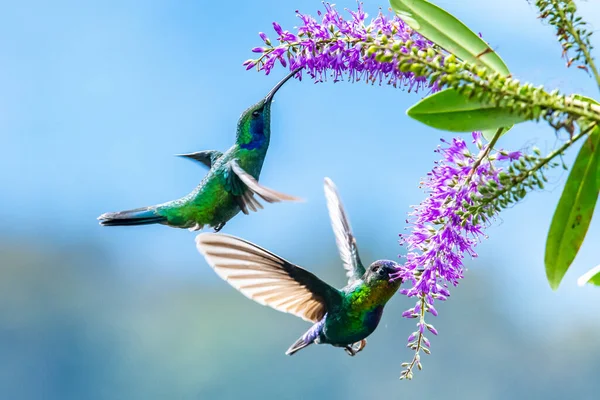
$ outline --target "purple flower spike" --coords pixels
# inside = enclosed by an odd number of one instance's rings
[[[456,286],[463,277],[464,269],[463,261],[466,256],[476,257],[475,247],[484,237],[484,230],[493,219],[497,212],[493,204],[482,202],[484,189],[492,187],[503,188],[499,174],[503,173],[502,162],[520,162],[522,156],[520,152],[492,151],[488,153],[480,132],[474,132],[472,142],[475,146],[470,146],[461,138],[455,138],[450,141],[441,139],[443,145],[434,150],[442,156],[432,170],[421,183],[421,187],[425,188],[427,196],[419,205],[413,207],[408,220],[410,235],[400,235],[400,241],[407,249],[403,264],[397,270],[392,279],[400,279],[411,285],[402,289],[401,294],[419,299],[416,306],[408,311],[419,313],[419,332],[423,333],[426,328],[435,335],[439,334],[432,325],[425,323],[425,314],[420,312],[423,308],[435,317],[439,314],[433,304],[435,300],[445,301],[450,296],[449,285]],[[421,339],[428,349],[430,343],[421,335]],[[419,356],[418,346],[413,360]],[[472,152],[469,147],[476,147],[476,151]],[[478,209],[476,215],[472,209]]]
[[[284,65],[288,62],[290,70],[301,67],[317,82],[324,82],[329,76],[335,82],[346,79],[351,82],[364,81],[368,83],[388,84],[397,87],[404,87],[410,91],[428,88],[430,92],[439,90],[436,83],[430,84],[426,77],[415,77],[413,73],[400,71],[397,57],[387,61],[377,61],[374,55],[367,55],[368,48],[375,43],[395,42],[402,43],[411,42],[411,46],[424,50],[433,47],[433,43],[427,40],[409,27],[397,16],[386,16],[381,12],[367,24],[367,15],[363,10],[362,3],[358,2],[357,11],[348,10],[349,18],[344,18],[331,3],[324,3],[325,11],[317,13],[319,19],[297,12],[301,23],[295,34],[285,30],[276,22],[272,23],[277,36],[278,45],[271,45],[264,33],[259,36],[268,45],[259,59],[255,60],[258,70],[268,74],[278,61]],[[401,47],[400,51],[409,52],[409,48]]]

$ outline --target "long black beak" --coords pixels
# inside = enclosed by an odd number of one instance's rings
[[[297,68],[291,72],[279,82],[271,90],[266,96],[264,100],[264,105],[268,104],[272,101],[273,97],[278,90],[291,78],[299,72],[302,68],[303,67],[299,67]]]

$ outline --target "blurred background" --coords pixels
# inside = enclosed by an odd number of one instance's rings
[[[225,150],[233,143],[236,121],[242,111],[260,98],[285,74],[281,67],[268,76],[241,68],[252,47],[261,45],[258,30],[272,34],[272,20],[289,29],[299,24],[294,11],[313,14],[323,7],[318,0],[232,2],[204,1],[31,1],[1,2],[0,23],[0,298],[0,399],[364,399],[413,396],[470,399],[543,398],[597,399],[600,362],[600,289],[576,286],[576,277],[599,263],[600,220],[596,217],[581,251],[559,290],[553,293],[546,282],[543,261],[546,233],[567,173],[556,169],[545,191],[531,194],[520,206],[510,209],[487,231],[490,238],[478,246],[479,258],[468,261],[466,279],[438,309],[440,316],[432,321],[441,335],[432,339],[432,355],[423,357],[424,368],[412,382],[398,381],[401,363],[412,356],[404,344],[415,323],[399,315],[414,302],[400,295],[391,300],[365,351],[353,358],[330,346],[312,346],[290,358],[283,353],[309,326],[305,322],[248,301],[216,276],[195,249],[193,233],[161,226],[101,228],[95,218],[102,213],[154,204],[186,195],[201,179],[206,170],[172,154],[209,149]],[[322,189],[323,176],[330,176],[338,186],[358,238],[363,261],[396,257],[403,250],[396,244],[411,204],[417,204],[424,195],[417,182],[432,168],[439,139],[453,136],[418,124],[405,116],[405,109],[424,95],[389,88],[343,83],[314,84],[307,80],[290,82],[277,94],[273,112],[271,148],[260,180],[267,186],[308,199],[304,204],[270,204],[261,213],[233,218],[224,230],[269,248],[341,288],[345,280],[328,220]],[[552,28],[537,21],[535,8],[524,0],[496,2],[436,0],[492,44],[516,76],[525,81],[597,97],[597,88],[583,70],[566,69]],[[499,145],[512,151],[535,145],[548,152],[559,142],[554,132],[544,125],[520,124]],[[600,27],[600,4],[581,1],[581,14],[593,26]],[[388,4],[366,0],[364,7],[371,17]],[[338,8],[356,8],[356,2],[338,1]]]

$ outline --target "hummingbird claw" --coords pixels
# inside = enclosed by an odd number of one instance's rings
[[[368,340],[364,339],[359,342],[358,341],[358,345],[355,351],[358,353],[360,352],[366,347],[367,341]],[[354,345],[356,345],[356,343],[352,345],[354,349]]]
[[[221,223],[214,227],[214,232],[216,233],[220,231],[225,225],[226,223],[224,222],[222,223]]]
[[[352,345],[349,345],[344,348],[344,349],[349,356],[355,356],[357,352],[353,349]]]

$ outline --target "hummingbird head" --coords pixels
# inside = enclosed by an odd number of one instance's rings
[[[389,282],[391,276],[397,269],[398,265],[396,262],[389,260],[379,260],[372,263],[367,269],[363,277],[363,281],[370,284],[380,281],[385,281]],[[398,282],[398,286],[399,286],[401,282]]]
[[[291,72],[273,87],[265,97],[255,104],[243,112],[238,122],[237,133],[237,142],[242,148],[253,149],[260,147],[270,139],[270,114],[272,101],[275,94],[289,79],[299,72],[301,68],[297,68]]]

